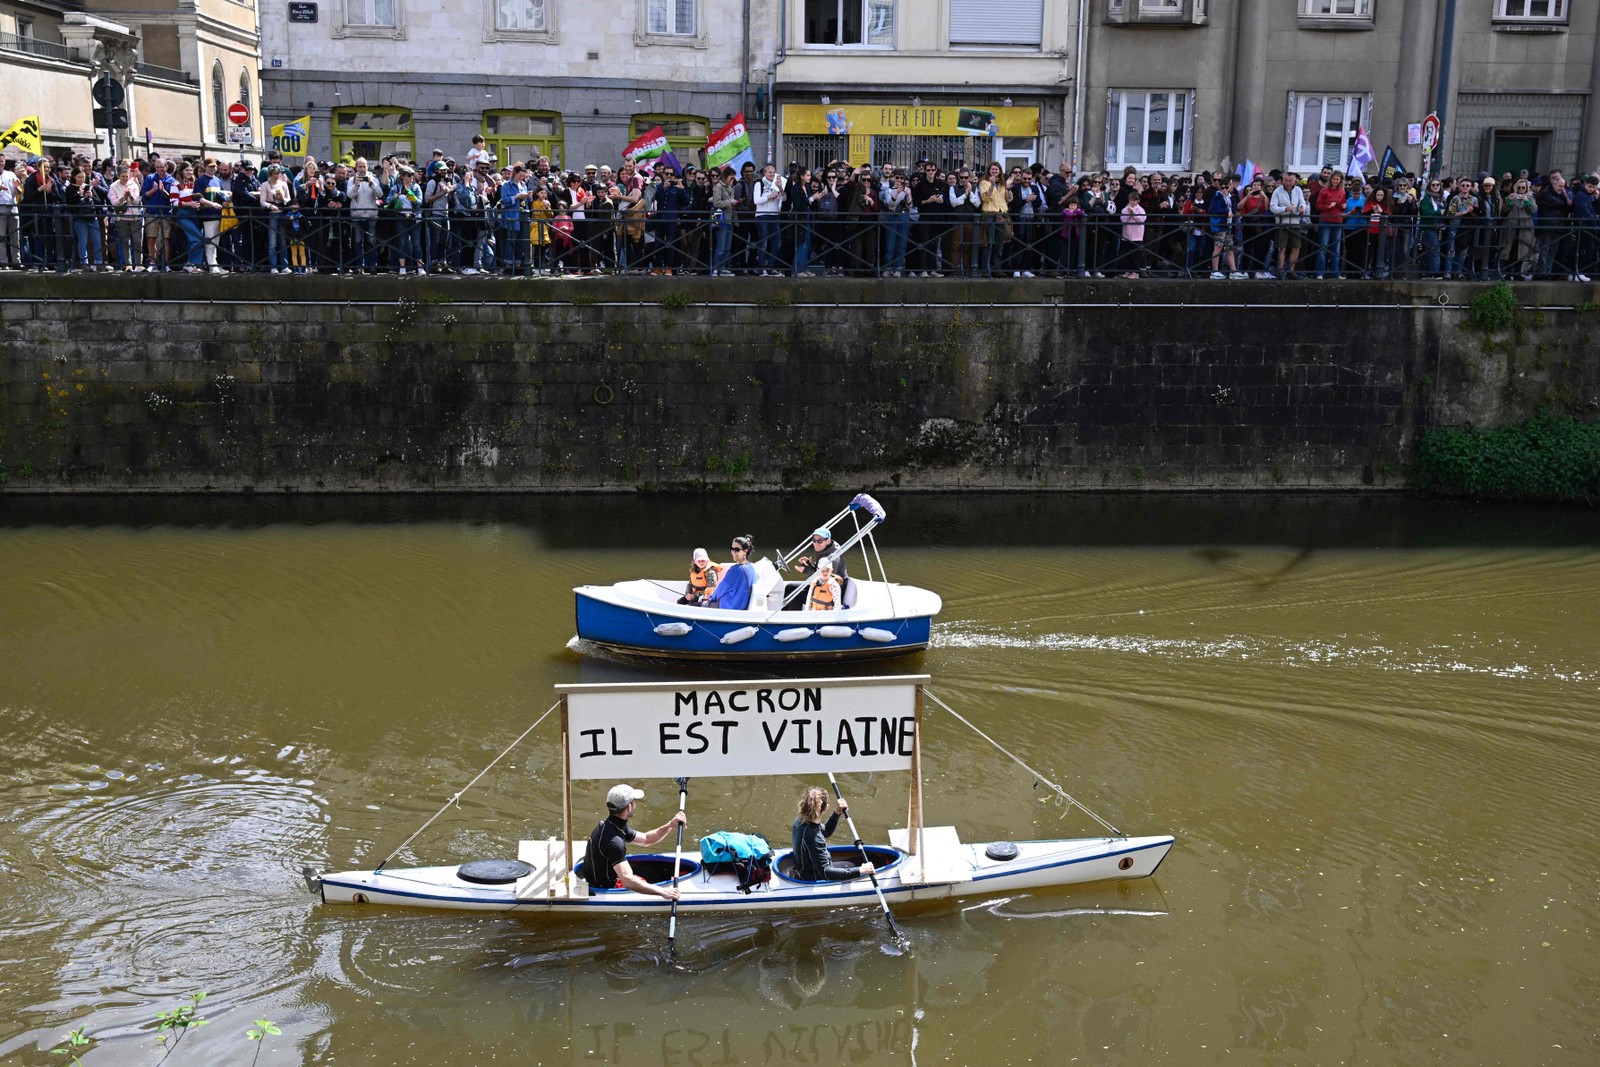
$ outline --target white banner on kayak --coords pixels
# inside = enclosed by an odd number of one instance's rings
[[[928,675],[865,678],[556,686],[567,701],[568,755],[572,780],[738,776],[910,770],[916,737],[918,692]]]

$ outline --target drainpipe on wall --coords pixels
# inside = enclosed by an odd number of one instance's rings
[[[777,53],[773,62],[768,66],[766,74],[767,86],[767,148],[766,163],[775,164],[776,115],[777,105],[775,98],[776,74],[777,67],[784,62],[787,56],[787,12],[788,0],[779,0],[779,33]]]
[[[749,75],[751,52],[750,17],[751,7],[750,0],[742,0],[742,57],[740,77],[740,89],[739,110],[742,114],[748,112]]]
[[[1070,162],[1071,170],[1075,175],[1079,171],[1084,105],[1084,95],[1087,1],[1078,0],[1075,69],[1073,91],[1074,95],[1072,139]]]
[[[1428,177],[1441,172],[1448,142],[1452,139],[1447,116],[1452,93],[1453,67],[1453,40],[1455,33],[1456,0],[1444,0],[1444,11],[1442,23],[1442,38],[1440,46],[1434,110],[1438,117],[1440,125],[1439,141],[1430,157],[1427,169]]]

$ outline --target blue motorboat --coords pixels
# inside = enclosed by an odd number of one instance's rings
[[[852,523],[851,537],[836,543],[830,557],[837,560],[855,548],[865,562],[864,577],[851,577],[842,585],[841,605],[829,610],[808,610],[815,578],[785,577],[790,567],[810,546],[806,541],[781,556],[751,562],[754,572],[750,601],[741,611],[677,603],[686,591],[683,579],[634,579],[607,586],[576,586],[577,637],[593,646],[629,655],[689,660],[825,662],[885,658],[921,651],[929,644],[932,620],[942,608],[940,596],[928,590],[887,581],[872,532],[887,519],[883,508],[868,494],[858,494],[845,509],[821,525],[832,528],[847,520]]]

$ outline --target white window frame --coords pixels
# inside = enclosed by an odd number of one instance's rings
[[[1568,20],[1568,0],[1495,0],[1493,20],[1499,22],[1539,25],[1566,25]],[[1543,8],[1544,13],[1532,13],[1535,7]]]
[[[495,22],[497,30],[516,32],[544,32],[547,27],[547,7],[546,0],[495,0]],[[518,24],[508,24],[507,14],[513,15],[509,22]],[[509,4],[511,11],[507,11]]]
[[[1131,165],[1143,170],[1152,169],[1167,173],[1190,169],[1192,153],[1194,90],[1152,88],[1148,89],[1112,89],[1107,91],[1106,144],[1103,165],[1108,169]],[[1149,120],[1150,95],[1167,94],[1166,111],[1168,121],[1166,146],[1168,159],[1163,162],[1153,162],[1146,159],[1147,143],[1138,143],[1138,159],[1128,155],[1127,126],[1128,102],[1143,97],[1147,131]],[[1174,158],[1173,134],[1179,127],[1173,123],[1180,99],[1182,103],[1181,143],[1178,155]]]
[[[1315,173],[1326,165],[1342,171],[1354,146],[1358,128],[1368,122],[1371,114],[1373,93],[1309,92],[1292,92],[1288,93],[1284,168],[1299,173]],[[1317,158],[1311,162],[1298,157],[1305,118],[1305,104],[1311,100],[1321,100],[1322,106],[1319,110],[1325,117],[1327,101],[1344,100],[1347,110],[1353,102],[1359,109],[1355,122],[1350,122],[1347,116],[1341,137],[1339,159],[1331,164],[1323,161],[1323,149],[1328,145],[1326,117],[1321,119],[1322,132],[1318,139]]]
[[[1106,0],[1106,21],[1112,24],[1133,25],[1144,23],[1155,25],[1172,26],[1189,24],[1204,25],[1208,22],[1207,0]]]
[[[893,50],[896,46],[899,21],[898,0],[836,0],[840,10],[840,15],[837,24],[841,33],[844,25],[843,10],[846,4],[860,7],[860,22],[862,29],[862,42],[811,42],[804,39],[805,6],[803,0],[796,0],[797,17],[801,20],[798,35],[804,49],[833,50],[863,50],[878,51]],[[887,23],[887,33],[873,34],[873,12],[886,13]],[[874,35],[886,39],[873,42]]]
[[[228,121],[226,115],[227,108],[226,95],[226,76],[220,60],[214,60],[211,79],[212,103],[214,113],[215,139],[216,143],[226,143]]]
[[[333,0],[332,7],[334,16],[331,36],[336,38],[353,37],[385,38],[398,40],[406,38],[405,13],[405,0],[388,0],[393,10],[393,23],[379,23],[372,20],[376,18],[375,6],[381,0]],[[350,16],[352,9],[358,9],[361,21],[353,21]]]
[[[1372,21],[1372,0],[1300,0],[1300,13],[1302,17],[1325,19],[1342,19]]]
[[[707,48],[705,0],[692,0],[693,33],[659,32],[652,29],[651,10],[657,5],[658,0],[637,0],[635,43],[641,47],[661,45],[682,47]],[[659,0],[667,5],[669,10],[676,11],[677,0]]]
[[[483,41],[488,42],[524,42],[554,44],[561,43],[556,24],[557,0],[536,0],[542,12],[542,26],[538,28],[507,28],[500,24],[500,0],[483,0]]]
[[[687,6],[690,25],[684,27],[676,22],[684,8],[679,0],[648,0],[646,7],[647,27],[646,32],[658,36],[694,36],[699,21],[695,3],[691,2]]]

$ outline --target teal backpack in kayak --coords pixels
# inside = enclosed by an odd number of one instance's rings
[[[764,885],[771,881],[772,851],[767,841],[760,836],[732,831],[720,831],[701,837],[700,850],[703,867],[708,874],[731,873],[737,877],[739,890],[747,894],[759,885]]]

